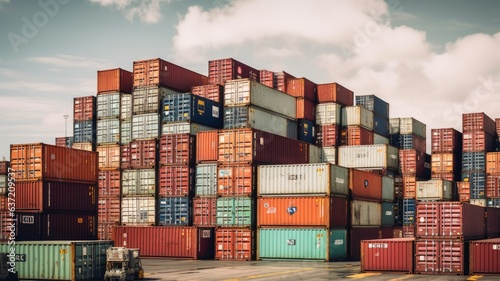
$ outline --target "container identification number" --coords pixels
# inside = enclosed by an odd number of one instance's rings
[[[386,243],[369,243],[368,246],[368,248],[378,248],[383,249],[388,248],[388,244]]]

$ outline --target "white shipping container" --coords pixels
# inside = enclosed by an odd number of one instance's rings
[[[385,201],[392,202],[394,201],[395,187],[395,181],[393,177],[386,176],[382,176],[382,200]]]
[[[181,134],[187,134],[196,135],[199,131],[215,130],[214,128],[194,123],[184,122],[180,122],[178,123],[169,123],[163,124],[162,129],[162,135]]]
[[[470,204],[479,206],[483,207],[487,207],[487,199],[470,199]]]
[[[343,108],[342,107],[342,112],[341,121],[342,127],[353,126],[359,126],[371,131],[373,130],[373,125],[374,120],[373,111],[369,110],[364,107],[360,106],[348,106]]]
[[[400,134],[400,118],[390,118],[389,121],[389,134],[391,135],[395,135]]]
[[[373,169],[385,169],[390,168],[395,169],[399,169],[399,152],[398,148],[388,145],[378,144],[380,145],[369,145],[347,146],[340,146],[338,149],[338,165],[341,166],[350,168]]]
[[[307,194],[342,195],[349,195],[349,172],[346,168],[323,163],[319,164],[304,164],[282,165],[264,165],[258,166],[257,177],[257,189],[258,195],[290,195],[294,194],[299,195]]]
[[[153,197],[126,197],[121,199],[121,219],[122,225],[155,225],[156,223],[155,217],[156,203],[156,199]]]
[[[224,90],[224,107],[233,106],[254,105],[277,113],[292,119],[296,119],[296,98],[292,96],[252,80],[248,79],[238,79],[234,80],[230,80],[225,83]]]
[[[417,190],[416,195],[416,199],[421,201],[430,200],[434,201],[437,200],[445,200],[443,201],[451,200],[452,196],[452,181],[433,179],[435,180],[422,181],[418,181],[416,186]]]
[[[113,118],[111,119],[107,119],[97,120],[97,139],[96,141],[98,145],[107,144],[116,144],[120,143],[120,120],[117,118]]]
[[[321,103],[316,106],[316,124],[319,125],[332,125],[337,124],[337,125],[341,124],[341,117],[342,109],[341,111],[342,106],[340,104],[334,103]]]
[[[196,167],[195,191],[195,196],[206,197],[217,197],[217,164],[215,163],[213,164],[198,164]]]
[[[382,223],[382,207],[381,203],[377,202],[373,202],[357,200],[352,200],[350,204],[351,204],[351,226],[380,226]]]
[[[400,134],[413,134],[421,137],[426,138],[426,125],[419,121],[411,117],[406,117],[408,118],[400,118]]]
[[[321,147],[322,155],[322,162],[325,163],[329,163],[335,165],[337,165],[337,147]]]
[[[156,193],[156,173],[155,169],[135,169],[133,170],[124,170],[122,173],[122,196],[154,196]]]
[[[96,106],[97,115],[97,119],[114,118],[120,118],[120,110],[121,100],[122,94],[118,92],[115,93],[97,94],[96,101],[97,105]]]
[[[321,147],[311,144],[309,144],[309,163],[322,163],[322,151]]]
[[[129,120],[122,120],[121,122],[120,141],[122,145],[130,143],[132,139],[132,119],[127,119]]]
[[[389,144],[389,139],[378,134],[373,134],[373,144]]]
[[[121,102],[120,119],[122,120],[127,119],[131,119],[132,117],[132,95],[123,95],[121,98]]]
[[[132,140],[148,139],[157,138],[159,137],[159,132],[160,128],[159,121],[159,113],[151,113],[149,114],[143,114],[135,115],[132,119]]]

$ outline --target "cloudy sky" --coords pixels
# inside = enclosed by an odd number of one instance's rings
[[[67,134],[72,135],[73,97],[96,95],[96,71],[118,67],[132,71],[133,61],[158,57],[208,76],[208,60],[232,57],[255,68],[288,72],[297,77],[305,77],[317,83],[337,82],[354,91],[355,95],[375,94],[390,103],[390,117],[413,117],[426,123],[428,136],[432,128],[461,128],[462,112],[484,112],[493,118],[500,116],[500,0],[442,0],[438,1],[394,0],[308,0],[218,0],[214,1],[194,0],[48,0],[26,1],[0,0],[0,157],[9,158],[9,144],[14,143],[41,142],[54,143],[54,137],[65,135],[65,121],[62,115],[69,114]]]

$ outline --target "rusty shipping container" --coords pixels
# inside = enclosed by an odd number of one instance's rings
[[[374,135],[373,131],[371,131],[362,127],[356,126],[349,126],[341,130],[340,139],[340,145],[374,145]]]
[[[462,130],[464,134],[475,131],[483,131],[491,136],[494,136],[496,132],[496,125],[495,121],[483,112],[479,112],[475,113],[462,113]]]
[[[191,165],[195,163],[195,150],[196,146],[195,141],[195,136],[188,134],[176,134],[174,135],[162,135],[160,139],[159,164],[162,165],[177,165],[182,164],[187,165]]]
[[[316,103],[313,102],[303,98],[297,98],[296,101],[296,108],[297,106],[296,113],[296,118],[301,119],[306,119],[311,121],[315,121],[315,111]]]
[[[259,79],[260,83],[272,88],[275,88],[276,90],[277,84],[277,78],[276,80],[277,75],[272,71],[264,69],[259,71]]]
[[[100,170],[117,170],[120,168],[121,162],[121,154],[120,156],[121,149],[120,145],[116,144],[114,145],[108,145],[98,146],[96,150],[99,156],[99,159],[98,166]]]
[[[350,90],[337,83],[328,83],[324,84],[318,84],[317,87],[318,102],[321,103],[330,102],[334,102],[340,104],[344,106],[352,106],[354,103],[354,93]]]
[[[97,153],[41,143],[34,143],[32,144],[12,144],[10,147],[10,164],[12,169],[16,171],[15,178],[17,182],[22,181],[26,181],[47,179],[75,181],[95,183],[98,178],[98,162]]]
[[[414,149],[409,150],[399,150],[399,156],[400,168],[401,174],[406,175],[414,175],[418,177],[426,178],[430,178],[431,168],[431,156],[423,152],[418,151]]]
[[[149,140],[138,140],[130,142],[130,168],[137,169],[141,169],[152,168],[156,167],[157,153],[157,143],[156,139],[151,139]]]
[[[219,146],[219,139],[218,130],[210,130],[208,131],[204,131],[196,133],[196,163],[207,162],[216,162],[219,156],[218,152]]]
[[[192,167],[185,165],[169,165],[167,166],[162,166],[158,168],[159,178],[159,188],[158,195],[162,197],[186,197],[190,196],[194,193],[195,171]]]
[[[459,152],[462,147],[462,133],[452,128],[442,128],[438,129],[431,129],[431,150],[432,154],[437,153],[452,153]]]
[[[317,85],[313,82],[306,78],[291,78],[286,81],[286,93],[294,97],[303,98],[312,102],[312,103],[316,103],[318,99],[317,94]]]
[[[496,207],[492,207],[488,206],[487,208],[486,206],[486,237],[491,238],[500,237],[500,208]]]
[[[115,242],[115,246],[124,246],[130,248],[139,248],[142,257],[156,257],[185,258],[198,260],[205,259],[213,259],[214,232],[213,228],[201,228],[190,226],[161,226],[145,227],[123,226],[115,226],[112,230],[112,237]]]
[[[85,96],[83,97],[75,97],[73,103],[73,121],[86,121],[93,120],[96,116],[96,97],[94,96]]]
[[[233,228],[217,228],[215,232],[215,260],[242,260],[244,261],[255,260],[256,237],[254,230]]]
[[[390,239],[363,240],[361,242],[361,272],[402,272],[412,274],[413,272],[414,244],[414,238],[394,238]]]
[[[208,84],[217,85],[223,85],[229,80],[248,78],[255,81],[259,82],[259,71],[256,69],[232,58],[223,58],[225,59],[210,60],[208,63]],[[204,85],[200,83],[199,85]]]
[[[470,241],[468,247],[469,245],[469,275],[500,275],[500,238],[492,238],[494,239],[489,239]]]
[[[350,222],[351,226],[355,227],[380,226],[382,225],[382,217],[383,213],[382,208],[382,204],[379,202],[374,202],[359,200],[350,200]]]
[[[350,181],[349,187],[351,190],[351,197],[357,199],[361,199],[371,201],[375,201],[379,202],[382,201],[382,176],[378,174],[373,173],[356,169],[350,169],[349,181]]]
[[[251,196],[255,195],[256,191],[256,176],[257,166],[250,164],[236,164],[228,165],[222,164],[217,167],[217,196]]]
[[[133,73],[119,68],[114,69],[102,70],[97,71],[97,93],[117,92],[128,93],[132,93],[133,83]]]
[[[193,213],[192,212],[193,220],[193,226],[213,227],[217,226],[216,225],[216,197],[198,197],[193,199],[192,203]]]
[[[352,227],[349,231],[349,255],[351,260],[360,260],[361,256],[361,241],[366,240],[381,239],[381,231],[380,227]]]
[[[191,89],[192,94],[206,98],[216,102],[222,103],[223,101],[223,86],[221,85],[212,85],[208,84],[208,85],[193,86]]]
[[[487,152],[486,155],[486,171],[487,175],[500,174],[500,152]]]
[[[331,124],[333,125],[327,125],[317,126],[318,128],[317,130],[316,145],[324,147],[338,146],[340,144],[341,130],[339,125]]]
[[[467,243],[459,239],[446,239],[442,240],[432,239],[418,239],[415,243],[415,262],[414,266],[416,274],[428,274],[451,275],[463,275],[468,274],[468,250]]]
[[[489,198],[500,198],[500,173],[496,173],[498,174],[494,174],[486,175],[486,197]]]
[[[463,152],[489,152],[494,151],[494,137],[483,131],[471,131],[463,134],[463,149],[462,147]]]
[[[312,226],[335,227],[346,227],[348,223],[348,209],[349,209],[347,197],[306,196],[285,196],[276,197],[259,197],[257,200],[257,227],[268,226]]]
[[[109,223],[118,225],[120,222],[120,196],[114,196],[112,197],[100,197],[98,201],[98,223],[100,224],[105,223]]]
[[[157,85],[161,85],[171,89],[183,92],[189,92],[193,86],[208,84],[208,77],[159,58],[153,58],[155,59],[142,60],[133,62],[133,86],[135,87]]]
[[[53,180],[44,180],[42,181],[24,181],[16,183],[15,187],[16,201],[15,199],[16,211],[25,212],[52,212],[56,211],[65,212],[97,212],[97,205],[98,193],[96,184],[76,183]]]

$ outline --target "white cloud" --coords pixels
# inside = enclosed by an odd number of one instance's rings
[[[107,7],[113,7],[123,12],[124,16],[132,23],[137,16],[141,22],[151,24],[157,23],[161,20],[162,16],[161,11],[161,4],[170,2],[172,0],[105,0],[89,0],[90,2],[99,4],[99,5]]]
[[[33,57],[27,58],[27,61],[40,63],[45,64],[56,67],[67,68],[82,68],[101,69],[105,69],[110,67],[109,62],[108,64],[105,60],[101,60],[93,58],[88,58],[69,55],[65,55],[61,54],[62,55],[57,55],[50,57]]]

